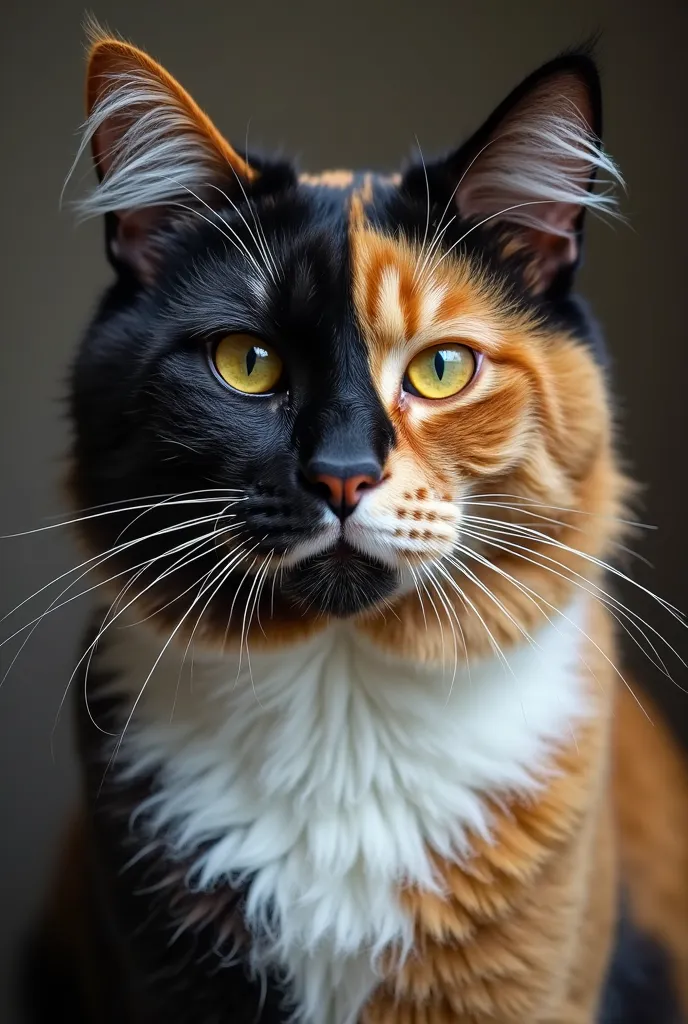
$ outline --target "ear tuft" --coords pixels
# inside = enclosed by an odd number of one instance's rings
[[[87,30],[90,46],[87,77],[87,116],[75,165],[87,147],[91,146],[99,181],[94,191],[75,205],[83,218],[163,205],[188,198],[214,181],[235,174],[246,182],[252,181],[257,173],[233,149],[181,85],[155,61],[142,51],[102,30],[94,21],[90,21]]]
[[[531,255],[530,277],[533,289],[542,293],[578,264],[581,234],[585,211],[619,217],[614,189],[623,182],[620,172],[601,144],[601,107],[599,77],[591,57],[584,53],[572,53],[554,60],[526,79],[497,109],[480,130],[444,164],[455,186],[454,192],[461,215],[478,222],[511,225],[520,235],[523,251]]]
[[[614,162],[604,150],[592,127],[589,103],[581,82],[574,77],[562,76],[553,81],[546,82],[507,117],[476,155],[458,191],[458,200],[463,212],[472,215],[488,214],[553,234],[568,235],[573,230],[572,213],[585,209],[616,216],[617,204],[613,189],[624,182]],[[603,191],[594,191],[595,182],[603,187]]]

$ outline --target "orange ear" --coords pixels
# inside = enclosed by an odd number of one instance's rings
[[[233,149],[181,85],[153,59],[135,47],[102,32],[96,25],[91,26],[87,79],[87,119],[75,164],[90,143],[99,181],[95,189],[75,205],[83,217],[105,215],[109,259],[118,267],[126,265],[146,281],[154,277],[159,254],[156,248],[156,229],[175,206],[184,208],[205,206],[219,185],[228,190],[237,183],[244,192],[259,174]]]
[[[207,161],[208,169],[225,175],[228,168],[247,181],[251,181],[257,173],[233,149],[187,92],[164,68],[145,53],[132,45],[105,35],[99,35],[93,40],[88,59],[87,84],[87,112],[89,123],[96,121],[92,135],[93,156],[101,178],[106,177],[113,165],[122,155],[122,148],[134,143],[135,138],[143,146],[148,135],[151,148],[155,142],[169,144],[171,154],[174,141],[178,141],[185,149],[194,144],[198,147],[198,159]]]

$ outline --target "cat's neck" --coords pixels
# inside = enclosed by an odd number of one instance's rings
[[[257,967],[271,966],[288,971],[303,1020],[315,1024],[342,1024],[352,1021],[376,984],[375,952],[412,944],[412,921],[399,902],[399,885],[437,890],[436,857],[457,861],[470,856],[471,836],[491,836],[493,808],[516,793],[534,796],[547,783],[555,751],[572,743],[578,726],[593,711],[590,685],[580,659],[586,607],[579,603],[523,645],[468,665],[448,656],[443,667],[393,658],[349,624],[331,625],[308,640],[271,651],[188,651],[183,667],[183,649],[168,648],[158,662],[160,637],[144,625],[113,632],[98,659],[126,707],[137,703],[118,756],[117,773],[122,782],[154,777],[153,789],[139,816],[151,842],[190,866],[196,885],[214,891],[218,885],[248,885],[246,917],[252,934],[251,955]]]
[[[434,772],[452,775],[474,794],[518,790],[542,775],[552,746],[569,741],[577,723],[589,711],[589,682],[585,682],[581,657],[585,605],[579,601],[519,646],[467,664],[459,650],[448,648],[444,664],[421,664],[380,649],[350,623],[333,623],[307,640],[271,650],[209,650],[169,646],[162,655],[159,636],[142,624],[114,633],[100,659],[114,675],[113,690],[136,708],[128,725],[128,763],[135,764],[135,746],[145,744],[147,762],[155,748],[161,765],[200,745],[209,751],[225,749],[233,770],[252,774],[256,799],[290,794],[338,806],[363,800],[367,791],[381,785],[385,766],[407,762],[426,782]]]

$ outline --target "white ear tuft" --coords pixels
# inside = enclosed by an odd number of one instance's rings
[[[614,186],[624,183],[615,163],[604,151],[591,123],[593,119],[585,82],[572,74],[561,74],[542,82],[520,100],[497,124],[467,169],[457,194],[459,206],[464,215],[475,217],[494,217],[553,235],[568,237],[573,233],[580,213],[585,209],[618,217]],[[595,182],[602,186],[601,191],[594,191]]]
[[[75,205],[82,218],[145,209],[184,199],[233,172],[249,182],[256,173],[236,154],[185,90],[159,65],[139,49],[111,36],[106,37],[96,24],[88,26],[92,42],[88,70],[88,115],[74,166],[90,144],[100,180],[94,191]]]
[[[112,76],[111,87],[96,104],[85,124],[77,160],[100,132],[102,136],[100,153],[106,169],[94,192],[77,202],[77,209],[83,218],[164,204],[189,195],[186,189],[197,190],[218,173],[216,163],[185,114],[155,80],[141,72]],[[129,124],[118,134],[112,129],[115,124],[124,120]]]

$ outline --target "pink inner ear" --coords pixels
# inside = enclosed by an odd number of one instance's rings
[[[466,172],[457,192],[457,202],[464,216],[502,220],[562,237],[571,236],[582,206],[604,205],[603,197],[593,195],[591,180],[597,167],[606,162],[592,133],[590,100],[585,82],[576,75],[566,72],[541,82],[506,114]]]
[[[605,155],[593,133],[591,101],[586,80],[568,70],[541,81],[506,113],[466,170],[457,190],[456,201],[462,215],[487,225],[512,224],[523,242],[519,247],[527,266],[526,280],[534,292],[544,292],[560,270],[576,263],[578,256],[578,240],[575,234],[581,212],[587,208],[613,212],[614,200],[608,193],[595,193],[592,181],[599,172],[609,175],[608,183],[619,177],[612,161]]]
[[[119,141],[130,125],[124,118],[109,117],[97,130],[92,138],[92,148],[94,163],[101,179],[106,176],[109,171],[117,152]]]
[[[581,206],[571,203],[551,202],[553,203],[543,203],[533,208],[551,230],[552,234],[563,238],[567,237],[569,242],[573,242],[572,236],[576,226],[576,222],[581,212]]]
[[[557,274],[563,267],[573,265],[578,257],[578,243],[574,237],[548,233],[534,229],[525,229],[524,233],[529,243],[529,247],[533,255],[533,259],[526,275],[531,291],[536,294],[540,294],[547,290]]]
[[[157,266],[155,246],[151,234],[160,209],[154,208],[127,211],[117,216],[117,232],[111,244],[112,252],[116,259],[132,267],[143,283],[150,284],[155,280]]]

